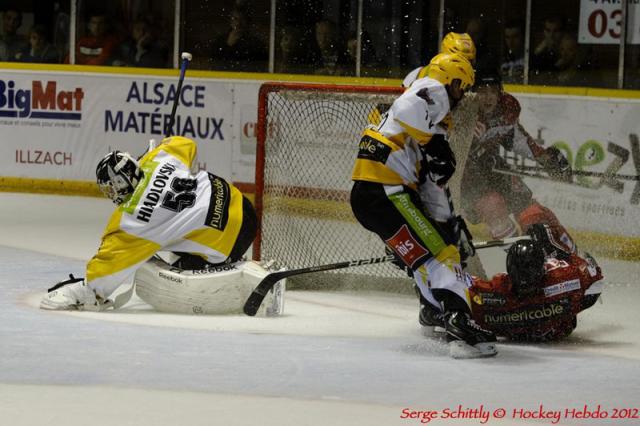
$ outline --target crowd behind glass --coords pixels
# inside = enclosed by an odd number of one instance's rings
[[[174,67],[177,51],[188,51],[194,54],[193,68],[205,70],[399,78],[436,55],[440,36],[450,31],[470,33],[478,49],[476,69],[499,69],[506,83],[640,89],[639,52],[636,45],[578,43],[579,0],[557,0],[553,2],[541,0],[444,0],[442,12],[440,0],[215,0],[125,0],[121,1],[83,0],[50,1],[40,0],[3,0],[1,10],[0,61],[161,68]],[[624,73],[621,79],[619,68],[620,60],[624,60]],[[529,27],[528,56],[525,41]]]

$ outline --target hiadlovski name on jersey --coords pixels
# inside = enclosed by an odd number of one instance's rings
[[[230,198],[230,189],[228,183],[222,179],[212,174],[209,174],[209,178],[212,192],[210,204],[205,223],[206,225],[218,230],[224,230],[228,221]]]
[[[168,163],[163,164],[150,185],[150,189],[145,196],[143,202],[138,211],[137,219],[144,222],[149,223],[150,220],[155,208],[158,204],[161,198],[161,194],[167,185],[170,177],[176,169],[174,165]]]

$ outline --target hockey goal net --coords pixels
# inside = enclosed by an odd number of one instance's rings
[[[381,114],[403,90],[399,87],[384,87],[279,83],[265,83],[260,88],[258,113],[255,205],[261,225],[254,247],[254,259],[274,260],[280,265],[291,269],[359,259],[385,256],[384,245],[378,236],[364,229],[354,218],[349,202],[352,170],[357,153],[360,136],[367,125],[378,122]],[[324,288],[371,288],[392,290],[411,289],[404,273],[390,263],[352,268],[331,273],[301,275],[293,283],[301,287],[313,283],[315,288],[321,282]]]
[[[365,127],[379,118],[381,105],[389,105],[403,91],[399,88],[287,83],[266,83],[260,88],[258,113],[255,205],[261,222],[259,235],[254,244],[254,258],[275,260],[279,264],[288,268],[297,268],[360,259],[385,256],[384,245],[376,235],[364,229],[354,218],[349,202],[352,169],[357,153],[360,136]],[[393,285],[394,280],[401,280],[405,275],[390,263],[357,267],[331,273],[303,275],[293,282],[300,286],[311,282],[332,287],[363,287],[375,278],[388,278],[384,285]]]

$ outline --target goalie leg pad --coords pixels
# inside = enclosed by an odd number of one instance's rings
[[[245,302],[253,290],[264,277],[271,272],[256,262],[250,261],[215,266],[201,270],[184,270],[173,267],[157,258],[153,258],[144,264],[136,273],[134,279],[137,296],[160,312],[191,314],[222,315],[229,314],[241,314]],[[266,297],[259,313],[268,317],[283,314],[285,285],[284,279]]]

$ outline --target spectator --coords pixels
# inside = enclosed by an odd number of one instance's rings
[[[446,5],[448,3],[445,3],[444,14],[444,33],[454,32],[458,32],[460,25],[460,19],[458,14],[455,9],[451,7]]]
[[[70,20],[69,12],[60,6],[60,2],[56,2],[54,5],[54,13],[52,39],[53,44],[58,51],[60,58],[66,58],[69,53]]]
[[[581,53],[575,36],[564,34],[560,40],[558,48],[558,58],[554,65],[555,75],[555,84],[563,86],[592,85],[597,83],[592,82],[588,82],[585,74],[586,66],[583,56]]]
[[[306,46],[304,33],[301,27],[290,25],[280,28],[279,40],[275,65],[275,72],[282,73],[299,73],[308,72],[312,61],[309,50],[304,47]]]
[[[119,58],[113,61],[113,65],[118,66],[126,66],[155,68],[161,68],[166,66],[168,54],[166,49],[158,43],[153,33],[150,25],[145,19],[138,19],[133,24],[130,37],[122,43],[119,49]]]
[[[505,49],[501,69],[502,78],[505,83],[522,83],[524,79],[524,32],[522,23],[517,21],[510,21],[505,24],[504,31],[504,45]]]
[[[255,29],[251,29],[251,23],[246,13],[240,9],[234,9],[231,13],[229,22],[230,28],[228,32],[214,40],[211,57],[211,61],[214,69],[221,70],[254,71],[265,71],[267,67],[268,56],[268,52],[263,41],[254,35]]]
[[[382,65],[376,54],[374,46],[370,36],[366,31],[363,31],[361,35],[361,68],[364,69],[374,70]],[[352,70],[355,70],[355,65],[357,62],[357,34],[353,32],[347,41],[347,52],[350,66]]]
[[[106,15],[99,13],[95,13],[90,16],[87,27],[89,33],[78,40],[76,50],[76,63],[87,65],[105,65],[110,64],[118,44],[118,37],[108,33],[109,29]]]
[[[29,47],[27,47],[16,55],[16,59],[21,62],[42,63],[56,63],[60,62],[60,55],[56,48],[48,42],[46,35],[46,31],[44,27],[40,25],[36,25],[29,31]]]
[[[315,25],[315,37],[318,50],[318,67],[315,71],[315,74],[332,75],[341,75],[345,74],[346,70],[347,59],[346,50],[340,40],[336,24],[328,20],[320,20]]]
[[[494,51],[495,49],[488,49],[486,37],[486,26],[484,20],[480,17],[473,17],[467,23],[465,32],[470,36],[474,43],[476,48],[476,61],[473,67],[477,70],[481,70],[496,69],[498,65],[498,61]]]
[[[531,61],[532,69],[535,74],[539,74],[553,71],[555,64],[558,59],[558,53],[560,41],[563,35],[564,26],[562,19],[558,16],[551,16],[545,19],[543,37],[542,41],[535,47]]]
[[[0,61],[15,61],[18,54],[28,47],[28,44],[25,38],[17,33],[22,23],[22,11],[12,8],[7,8],[2,15],[2,32],[0,35]]]

